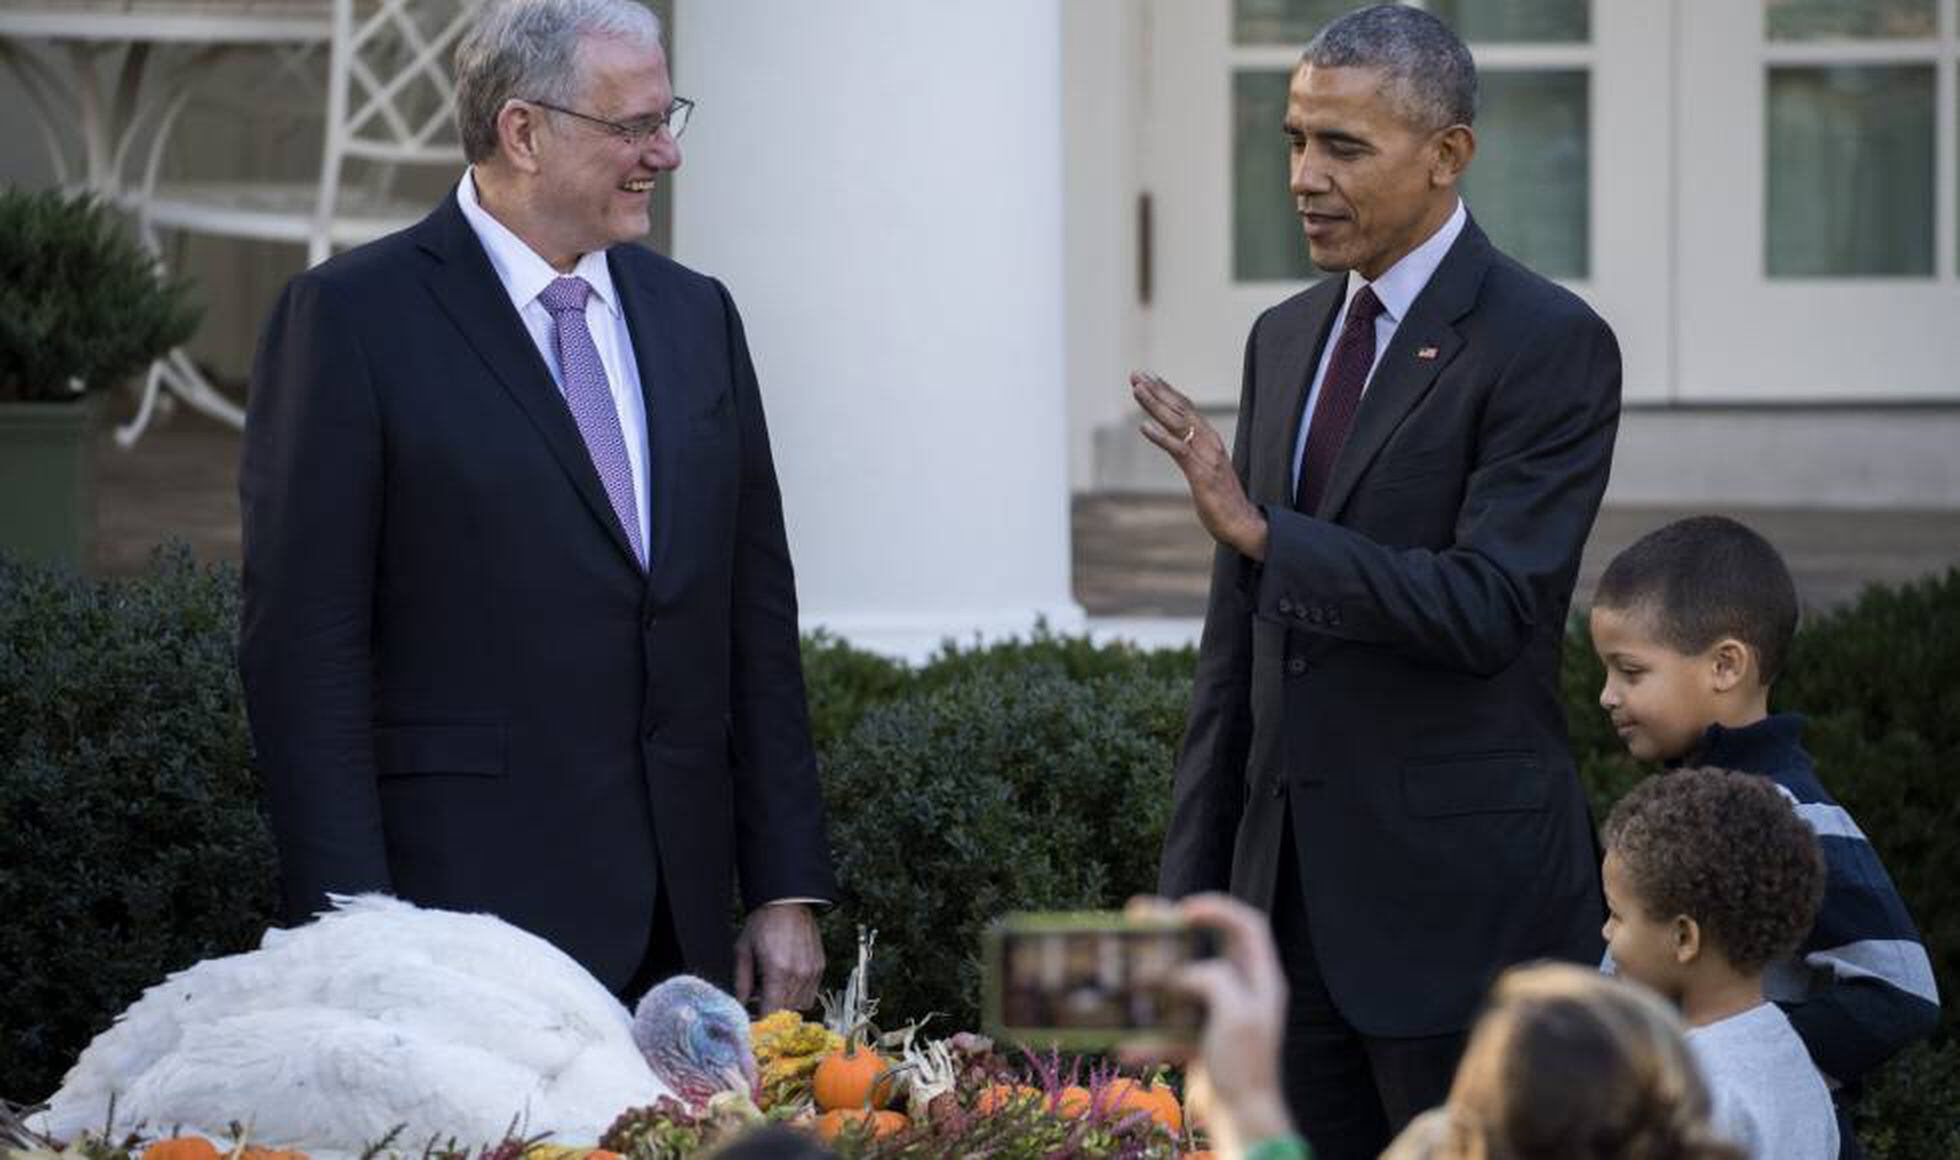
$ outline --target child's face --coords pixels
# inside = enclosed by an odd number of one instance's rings
[[[1635,895],[1629,873],[1616,852],[1608,850],[1601,870],[1609,916],[1601,930],[1620,975],[1651,988],[1667,998],[1678,1003],[1683,987],[1684,964],[1680,960],[1676,924],[1670,919],[1652,918],[1643,902]]]
[[[1599,699],[1633,758],[1658,762],[1684,757],[1700,743],[1706,731],[1720,716],[1715,658],[1681,653],[1655,638],[1647,615],[1639,611],[1596,607],[1590,613],[1591,641],[1605,668],[1606,680]]]

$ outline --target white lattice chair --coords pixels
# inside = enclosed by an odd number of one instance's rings
[[[336,249],[361,244],[412,224],[429,210],[425,200],[411,201],[395,194],[394,179],[401,165],[460,168],[464,159],[454,126],[454,86],[450,66],[455,47],[484,0],[333,0],[321,163],[317,180],[170,181],[161,177],[175,124],[191,93],[187,87],[161,115],[140,186],[130,199],[141,236],[161,255],[160,230],[305,245],[309,267],[327,259]],[[136,416],[116,433],[125,448],[141,437],[165,388],[199,409],[242,428],[244,412],[209,385],[181,349],[153,365]]]

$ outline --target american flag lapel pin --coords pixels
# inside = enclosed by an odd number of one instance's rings
[[[1417,358],[1423,360],[1435,360],[1439,355],[1439,348],[1435,345],[1424,345],[1419,348],[1416,353]]]

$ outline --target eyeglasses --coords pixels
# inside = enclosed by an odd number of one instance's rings
[[[675,97],[665,114],[624,123],[609,120],[537,100],[529,100],[525,102],[551,111],[573,117],[603,127],[621,142],[636,149],[641,148],[664,127],[676,141],[682,137],[696,103],[688,99]]]

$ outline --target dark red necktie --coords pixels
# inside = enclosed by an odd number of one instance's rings
[[[1385,309],[1370,287],[1364,286],[1350,301],[1346,318],[1315,402],[1299,475],[1295,501],[1296,509],[1310,515],[1316,511],[1353,422],[1375,355],[1375,320]]]

